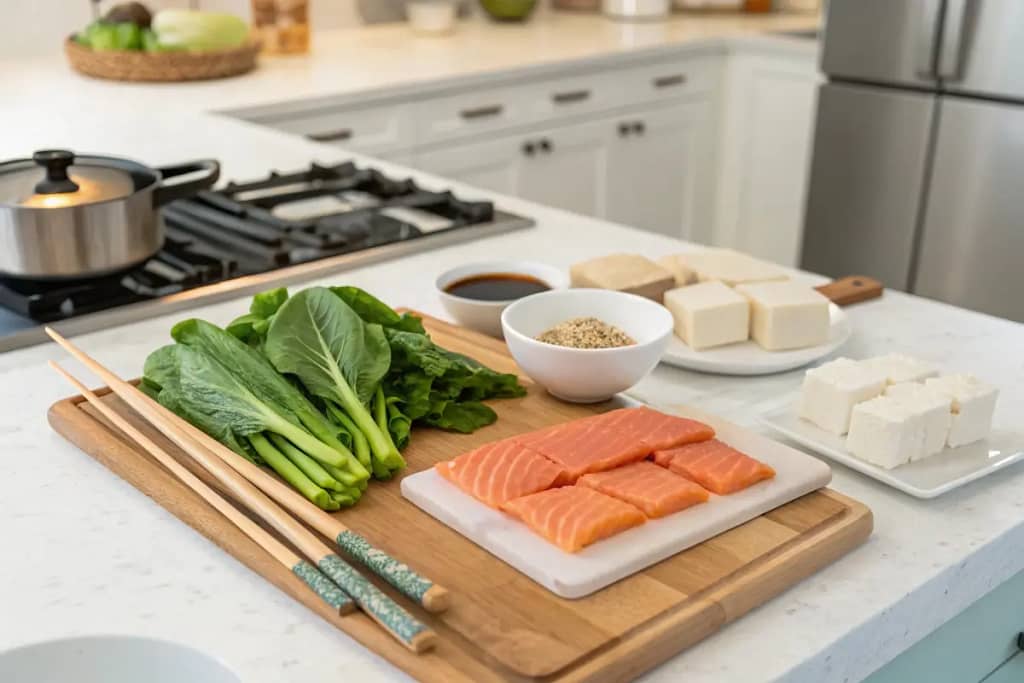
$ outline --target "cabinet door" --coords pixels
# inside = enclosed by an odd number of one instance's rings
[[[516,138],[500,138],[493,140],[448,146],[433,150],[420,150],[415,154],[414,166],[421,170],[481,188],[511,195],[517,195],[517,179],[522,157]]]
[[[705,135],[710,103],[701,101],[617,117],[609,123],[611,144],[607,218],[614,221],[679,238],[702,238],[699,225],[704,213],[703,205],[711,200],[704,184],[713,178],[713,147],[711,135]]]
[[[609,161],[609,142],[608,125],[603,121],[582,123],[552,129],[524,136],[518,142],[521,158],[516,195],[546,205],[590,216],[601,217],[605,215]]]

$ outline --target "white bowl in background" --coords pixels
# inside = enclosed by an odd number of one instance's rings
[[[596,289],[568,289],[541,293],[524,298],[508,306],[502,315],[502,324],[507,345],[518,366],[531,378],[558,398],[575,403],[590,403],[602,401],[635,385],[658,364],[673,332],[673,318],[666,308],[649,299],[616,291]],[[635,345],[601,349],[579,349],[559,346],[537,341],[536,336],[570,318],[593,317],[618,328],[635,340]]]
[[[0,652],[0,681],[42,683],[141,683],[241,683],[241,679],[213,658],[195,649],[171,642],[131,636],[88,636],[46,641]]]
[[[501,316],[505,308],[518,299],[491,301],[465,298],[448,293],[445,288],[459,281],[474,276],[488,274],[507,274],[529,275],[542,281],[553,290],[566,289],[569,285],[569,277],[563,270],[540,262],[513,260],[497,260],[467,264],[447,271],[437,278],[436,286],[445,309],[454,320],[463,326],[500,339],[502,334]]]

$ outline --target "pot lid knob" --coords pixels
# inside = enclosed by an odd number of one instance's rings
[[[46,178],[38,183],[34,187],[36,194],[45,194],[68,193],[77,191],[80,187],[68,177],[68,168],[75,162],[75,155],[67,150],[41,150],[33,153],[33,161],[46,169]]]

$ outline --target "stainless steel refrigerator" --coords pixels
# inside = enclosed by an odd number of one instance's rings
[[[827,12],[821,65],[829,80],[821,87],[801,264],[807,269],[835,276],[857,273],[878,277],[888,286],[1024,322],[1024,0],[831,0]]]

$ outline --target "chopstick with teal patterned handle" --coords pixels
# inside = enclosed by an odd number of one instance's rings
[[[129,423],[124,418],[102,401],[89,389],[52,360],[49,364],[82,394],[84,398],[104,417],[152,456],[175,476],[217,510],[243,532],[299,578],[328,605],[342,614],[349,614],[357,608],[355,602],[314,566],[294,553],[176,461],[173,457]]]

